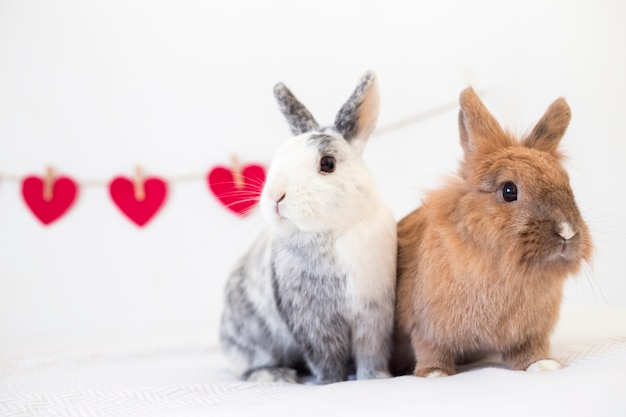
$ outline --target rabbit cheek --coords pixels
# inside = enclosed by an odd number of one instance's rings
[[[553,231],[552,221],[538,221],[532,223],[524,230],[519,234],[519,241],[521,248],[521,252],[520,263],[524,264],[544,267],[549,266],[557,267],[562,266],[574,266],[579,263],[578,249],[577,251],[579,237],[575,235],[569,239],[567,241]]]
[[[554,260],[560,252],[561,246],[561,240],[552,234],[550,226],[544,221],[533,221],[527,225],[525,229],[519,234],[520,255],[521,254],[520,260],[522,264],[533,265],[537,265]]]

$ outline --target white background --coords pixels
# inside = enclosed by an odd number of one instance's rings
[[[575,194],[596,242],[595,262],[568,283],[563,310],[626,307],[626,217],[624,213],[626,168],[626,3],[619,1],[364,1],[67,1],[0,0],[0,344],[27,343],[45,338],[84,338],[101,341],[121,334],[192,327],[215,341],[223,284],[231,266],[262,221],[258,214],[241,219],[226,211],[210,193],[204,177],[213,166],[227,164],[234,153],[245,163],[269,163],[275,150],[290,134],[273,98],[272,86],[283,80],[323,124],[330,123],[364,71],[373,68],[380,78],[381,100],[380,129],[444,106],[445,110],[407,126],[374,135],[366,149],[365,159],[398,220],[418,205],[422,192],[435,186],[456,167],[461,154],[456,123],[458,93],[471,82],[482,94],[487,105],[502,123],[520,134],[532,126],[556,97],[565,96],[573,110],[573,120],[563,142]],[[145,228],[140,229],[121,215],[108,196],[106,183],[116,175],[131,175],[138,163],[151,174],[172,180],[166,206]],[[72,211],[48,227],[42,226],[27,209],[20,196],[20,178],[32,174],[42,175],[49,164],[83,184]],[[190,175],[191,181],[172,181]]]

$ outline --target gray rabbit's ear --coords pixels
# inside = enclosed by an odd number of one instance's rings
[[[310,112],[293,94],[284,84],[278,83],[274,88],[274,94],[280,106],[280,110],[286,118],[293,134],[298,135],[315,130],[319,130],[319,126]]]
[[[361,79],[358,85],[353,93],[346,103],[342,106],[335,119],[334,128],[360,153],[369,137],[375,129],[378,117],[379,105],[379,96],[378,85],[375,73],[369,70]]]

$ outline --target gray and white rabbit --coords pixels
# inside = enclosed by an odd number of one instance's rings
[[[274,92],[294,136],[279,148],[269,169],[260,200],[260,208],[268,226],[236,265],[226,284],[225,308],[221,319],[220,338],[222,349],[237,374],[250,381],[298,381],[298,370],[310,371],[316,383],[323,384],[346,380],[354,370],[358,379],[389,377],[388,362],[391,346],[395,297],[397,240],[395,220],[389,208],[383,203],[361,158],[362,151],[377,122],[379,102],[377,82],[374,72],[366,72],[354,92],[338,113],[332,127],[320,127],[310,113],[283,84],[276,84]]]

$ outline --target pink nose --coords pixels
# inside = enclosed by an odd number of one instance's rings
[[[566,221],[563,221],[559,224],[558,229],[558,233],[564,240],[568,240],[572,238],[576,233],[573,229],[570,223]]]

